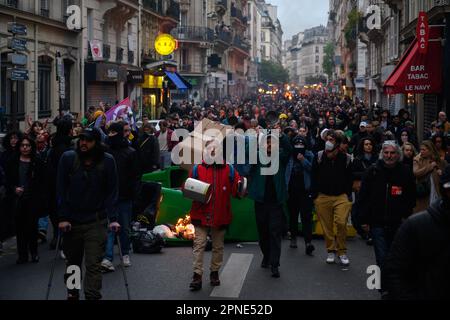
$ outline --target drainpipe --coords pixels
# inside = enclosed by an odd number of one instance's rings
[[[142,69],[141,52],[141,41],[142,13],[142,4],[143,6],[142,0],[139,0],[139,11],[138,16],[137,37],[137,57],[138,67]],[[142,85],[141,83],[140,90],[138,90],[138,93],[140,93],[138,100],[139,106],[139,118],[142,119],[143,107],[143,90]]]
[[[38,64],[39,66],[38,59],[39,44],[38,41],[38,24],[35,24],[34,27],[35,47],[34,53],[35,69],[35,75],[34,88],[35,94],[34,92],[35,105],[34,103],[35,109],[35,119],[37,122],[39,115],[39,85],[38,83],[39,77],[38,71],[39,73]]]
[[[444,84],[443,88],[450,88],[450,15],[448,12],[445,16],[445,24],[444,37],[445,41],[444,48]],[[444,102],[442,107],[448,115],[450,111],[450,90],[443,89],[444,97]]]
[[[86,109],[85,106],[85,75],[84,46],[84,42],[85,44],[84,36],[86,31],[83,25],[84,15],[84,0],[80,0],[81,16],[81,31],[79,35],[80,37],[80,48],[79,50],[80,67],[80,112],[81,116],[83,116]]]

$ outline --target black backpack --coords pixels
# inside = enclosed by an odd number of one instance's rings
[[[133,253],[142,253],[147,254],[160,253],[162,249],[165,245],[165,239],[158,234],[151,231],[137,231],[131,234],[131,240],[133,248]]]

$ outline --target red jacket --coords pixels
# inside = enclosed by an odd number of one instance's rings
[[[233,181],[231,181],[230,174],[230,165],[211,165],[203,164],[198,166],[196,179],[208,183],[212,185],[212,196],[210,201],[206,204],[194,201],[190,212],[191,220],[194,225],[199,225],[211,227],[221,227],[228,226],[232,222],[231,201],[231,196],[236,197],[240,177],[236,169],[234,172],[234,176]],[[193,178],[191,169],[189,177]]]

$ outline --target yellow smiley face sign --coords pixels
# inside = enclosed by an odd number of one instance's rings
[[[172,54],[176,49],[177,43],[175,39],[169,34],[161,34],[156,38],[155,43],[155,49],[159,54],[164,56]]]

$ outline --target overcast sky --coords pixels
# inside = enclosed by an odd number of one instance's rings
[[[278,6],[278,17],[281,22],[284,34],[283,36],[283,40],[291,39],[293,35],[305,29],[321,25],[326,26],[328,18],[329,4],[329,0],[266,0],[266,2]]]

